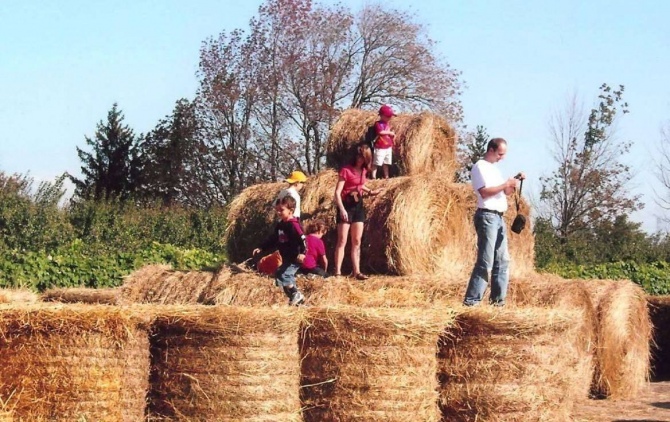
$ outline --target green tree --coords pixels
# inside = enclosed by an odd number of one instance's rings
[[[630,168],[620,160],[630,150],[631,142],[622,142],[615,137],[613,128],[617,115],[628,113],[628,104],[622,100],[624,86],[614,89],[604,83],[600,88],[597,105],[587,115],[573,98],[564,111],[557,113],[550,122],[550,128],[554,150],[554,159],[558,167],[553,173],[541,179],[542,183],[540,215],[549,221],[562,244],[566,244],[605,221],[614,222],[617,217],[629,213],[642,207],[638,195],[632,195],[626,184],[631,178]]]
[[[465,134],[463,141],[459,143],[458,150],[458,157],[460,168],[456,175],[456,180],[462,183],[466,183],[470,181],[470,173],[475,163],[481,159],[482,159],[486,152],[486,148],[489,140],[489,136],[484,126],[478,125],[474,133],[470,132]]]
[[[75,198],[90,198],[95,200],[117,198],[124,200],[133,195],[136,190],[141,173],[142,161],[139,146],[139,139],[128,125],[123,124],[124,116],[115,102],[108,114],[106,122],[100,121],[97,125],[94,138],[85,137],[86,144],[92,149],[90,153],[77,147],[77,153],[83,164],[81,168],[83,178],[79,179],[71,175],[69,176],[75,187]]]

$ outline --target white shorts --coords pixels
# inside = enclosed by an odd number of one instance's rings
[[[384,164],[391,165],[392,163],[392,148],[386,148],[382,149],[376,148],[374,151],[373,165],[380,166]]]

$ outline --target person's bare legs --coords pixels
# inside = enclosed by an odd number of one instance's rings
[[[378,166],[372,164],[371,179],[376,179],[376,177]]]
[[[337,225],[337,239],[335,251],[334,255],[335,259],[335,275],[341,275],[341,269],[344,257],[345,249],[348,238],[350,227],[350,223],[341,223]]]
[[[351,225],[351,256],[353,271],[354,276],[360,273],[360,257],[362,236],[364,228],[364,222],[357,222],[352,224]]]
[[[383,172],[383,177],[386,179],[390,178],[389,177],[389,168],[390,166],[386,164],[384,164],[382,168]]]

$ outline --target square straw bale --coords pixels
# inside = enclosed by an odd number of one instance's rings
[[[436,389],[436,346],[440,331],[452,323],[454,314],[448,310],[438,312],[425,309],[384,309],[344,307],[308,309],[301,335],[301,394],[304,421],[343,421],[348,420],[383,421],[405,421],[409,420],[432,421],[439,420]]]
[[[100,305],[66,305],[37,304],[23,307],[5,306],[0,309],[0,361],[2,365],[0,372],[0,398],[17,420],[74,421],[78,420],[103,421],[138,421],[144,418],[149,370],[148,320],[125,309]]]
[[[202,306],[157,307],[151,311],[155,316],[151,346],[152,363],[149,414],[150,420],[225,421],[300,421],[299,383],[300,365],[297,345],[301,311],[296,309],[246,308],[223,306],[210,307]]]
[[[107,304],[112,305],[117,304],[120,288],[53,288],[47,290],[40,295],[41,300],[45,302],[77,303],[96,304]]]
[[[470,309],[457,316],[454,328],[446,329],[440,341],[438,357],[441,408],[444,421],[567,421],[575,399],[584,395],[592,375],[592,352],[584,341],[583,310],[575,309],[517,308],[499,309],[488,307]]]
[[[121,288],[117,301],[121,304],[146,303],[161,304],[196,304],[210,285],[215,274],[208,271],[172,271],[168,265],[147,265],[127,276]]]

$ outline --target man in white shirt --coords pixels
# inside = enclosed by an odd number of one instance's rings
[[[289,187],[285,189],[281,190],[276,200],[275,199],[275,204],[281,199],[286,196],[289,195],[295,199],[296,205],[293,216],[300,220],[301,213],[300,210],[301,204],[301,200],[299,192],[303,187],[305,182],[307,181],[307,176],[303,172],[299,171],[293,171],[289,177],[284,180],[289,183]]]
[[[472,186],[477,197],[477,210],[474,216],[474,224],[477,235],[477,259],[471,275],[463,304],[467,306],[473,306],[480,303],[485,293],[490,275],[491,281],[490,303],[495,306],[504,306],[509,279],[509,255],[505,221],[502,216],[507,209],[507,195],[514,192],[520,180],[525,178],[524,174],[520,173],[515,177],[505,180],[495,164],[503,159],[507,152],[507,142],[502,138],[494,138],[488,142],[486,155],[474,165],[471,171]]]

